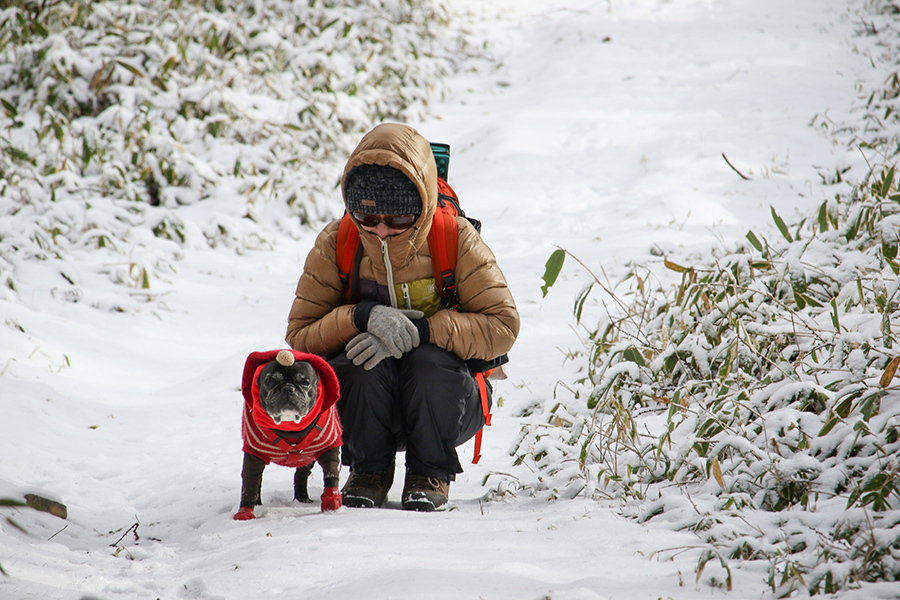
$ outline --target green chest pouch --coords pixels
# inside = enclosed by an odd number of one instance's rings
[[[413,309],[423,311],[426,318],[431,316],[440,310],[444,308],[443,304],[436,288],[434,278],[427,278],[407,283],[394,285],[399,308],[404,309]]]

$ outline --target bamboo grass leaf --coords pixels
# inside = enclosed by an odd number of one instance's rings
[[[664,262],[665,267],[673,271],[681,273],[685,273],[689,271],[689,269],[673,262],[666,258]]]
[[[883,389],[889,387],[894,377],[898,367],[900,364],[900,356],[896,356],[889,361],[880,380],[880,385]]]
[[[787,226],[783,220],[777,213],[774,207],[770,205],[771,214],[776,225],[783,237],[789,242],[794,242],[793,238],[791,235]]]
[[[820,205],[818,213],[817,220],[820,232],[824,232],[828,231],[829,226],[828,217],[827,200]]]
[[[763,245],[752,230],[748,230],[746,237],[750,242],[756,250],[762,253],[763,251]]]
[[[548,259],[545,265],[545,271],[542,278],[545,283],[541,288],[542,292],[542,297],[546,297],[550,287],[554,285],[560,273],[565,261],[565,251],[561,249],[556,249]]]

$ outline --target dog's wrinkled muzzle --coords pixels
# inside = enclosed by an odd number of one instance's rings
[[[269,414],[277,425],[285,421],[291,421],[298,424],[311,408],[311,404],[306,394],[296,386],[290,383],[286,383],[273,390],[273,395],[277,397],[284,408],[275,414]]]

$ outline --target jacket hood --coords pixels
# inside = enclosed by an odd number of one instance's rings
[[[437,168],[429,142],[413,128],[402,124],[389,123],[378,125],[363,137],[356,149],[352,152],[344,169],[341,184],[345,208],[347,208],[345,188],[347,176],[354,167],[366,164],[373,164],[393,167],[403,172],[418,187],[422,200],[422,210],[417,221],[408,231],[388,239],[392,255],[399,250],[409,257],[425,243],[437,205],[438,192],[437,183]],[[360,236],[365,246],[380,244],[376,235],[364,231],[351,215],[352,220],[360,231]]]
[[[257,380],[260,372],[266,364],[274,360],[281,350],[250,353],[246,361],[243,372],[241,389],[245,401],[252,410],[253,419],[262,427],[288,431],[301,431],[308,427],[325,411],[337,403],[340,395],[339,383],[336,375],[330,365],[321,356],[290,350],[296,361],[308,361],[318,375],[319,379],[316,402],[313,408],[297,423],[283,422],[277,425],[261,406]]]

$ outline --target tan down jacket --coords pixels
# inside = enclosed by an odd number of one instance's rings
[[[345,167],[342,182],[353,167],[363,164],[387,165],[401,170],[418,186],[423,200],[422,214],[410,229],[385,241],[359,227],[363,254],[359,269],[360,280],[373,281],[387,290],[392,279],[394,289],[402,289],[404,284],[429,289],[434,294],[433,275],[427,236],[437,204],[437,176],[436,165],[428,141],[412,128],[397,124],[381,124],[364,136]],[[497,264],[494,255],[471,224],[464,218],[458,216],[459,248],[455,273],[461,310],[432,309],[412,303],[412,307],[425,310],[430,332],[429,342],[452,352],[464,359],[491,360],[508,352],[516,339],[520,323],[516,307],[504,276]],[[289,315],[286,339],[293,349],[330,358],[340,353],[348,342],[360,332],[354,323],[355,304],[345,304],[337,263],[336,243],[339,221],[334,221],[324,228],[307,258]],[[391,267],[390,277],[386,265]]]

